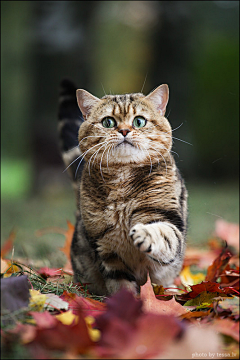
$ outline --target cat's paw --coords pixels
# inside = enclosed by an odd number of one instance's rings
[[[146,225],[139,223],[137,224],[131,228],[129,235],[132,238],[134,246],[136,246],[140,251],[144,252],[149,253],[152,251],[152,247],[153,241],[152,236],[148,230]]]

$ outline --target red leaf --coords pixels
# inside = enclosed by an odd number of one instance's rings
[[[96,350],[99,356],[103,357],[129,359],[139,359],[152,357],[162,353],[173,340],[180,335],[183,330],[181,323],[172,315],[161,315],[143,312],[141,308],[142,306],[142,301],[134,297],[132,293],[125,289],[123,289],[106,301],[107,305],[107,309],[105,313],[96,318],[96,326],[101,332],[101,337]]]
[[[166,301],[162,301],[156,298],[151,283],[149,276],[148,279],[144,286],[141,287],[141,298],[143,301],[143,307],[144,311],[149,312],[151,312],[155,314],[171,314],[177,316],[181,315],[187,312],[187,311],[182,305],[177,302],[176,301],[174,297],[170,300]]]
[[[87,298],[82,297],[75,294],[69,294],[68,292],[64,291],[64,292],[60,297],[60,298],[69,303],[69,309],[71,309],[75,315],[76,313],[77,315],[79,307],[81,307],[81,309],[84,314],[84,316],[86,316],[90,315],[95,317],[96,316],[103,313],[106,309],[106,305],[103,303],[99,301],[93,299]]]
[[[210,292],[214,293],[216,292],[220,294],[234,294],[232,291],[228,289],[224,289],[220,288],[220,284],[213,282],[207,281],[205,281],[199,284],[190,286],[191,287],[191,291],[185,294],[179,295],[177,296],[179,300],[183,300],[186,301],[190,299],[192,299],[196,297],[201,293],[205,291],[206,292]]]
[[[83,316],[81,309],[78,309],[78,322],[70,325],[66,325],[52,316],[48,312],[40,313],[31,313],[36,321],[36,334],[35,338],[31,343],[31,345],[50,350],[56,350],[69,351],[76,354],[80,354],[86,351],[95,344],[90,338],[89,335],[86,323]]]
[[[39,269],[38,272],[42,277],[46,278],[54,276],[54,277],[56,276],[60,276],[62,272],[62,270],[60,269],[44,267],[43,267]]]
[[[228,248],[226,246],[214,261],[213,264],[208,267],[207,274],[205,280],[207,281],[211,281],[213,282],[217,280],[219,276],[223,271],[227,265],[232,255]]]

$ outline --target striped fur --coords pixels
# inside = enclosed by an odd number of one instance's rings
[[[69,173],[77,187],[78,201],[78,208],[75,231],[72,242],[71,256],[75,282],[88,283],[89,291],[101,295],[108,295],[117,291],[123,286],[137,294],[146,281],[148,272],[152,281],[165,287],[171,285],[181,269],[184,256],[187,220],[187,192],[182,178],[171,154],[172,141],[170,124],[164,115],[168,97],[167,86],[163,85],[147,96],[141,94],[107,95],[100,100],[83,90],[77,90],[78,104],[82,111],[78,110],[75,93],[76,89],[70,82],[64,82],[62,86],[59,115],[59,125],[63,156],[66,166],[73,162],[79,155],[84,155],[69,167]],[[133,121],[136,116],[140,116],[148,120],[142,128],[135,128]],[[104,128],[102,121],[106,116],[115,119],[115,126],[111,128]],[[80,161],[82,167],[74,175]],[[76,127],[80,127],[77,141]],[[75,149],[79,141],[79,150]],[[70,145],[70,138],[75,140]]]

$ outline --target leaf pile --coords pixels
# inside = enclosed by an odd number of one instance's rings
[[[73,284],[70,260],[70,245],[74,227],[68,222],[68,230],[60,230],[66,239],[64,247],[60,249],[66,256],[66,265],[61,269],[43,268],[35,269],[22,262],[7,259],[6,254],[12,250],[15,233],[11,233],[8,240],[4,244],[1,251],[2,262],[1,269],[2,308],[1,313],[2,354],[4,358],[49,359],[162,359],[212,358],[239,358],[239,253],[237,225],[223,222],[217,222],[215,236],[209,240],[207,249],[188,248],[182,271],[175,283],[176,288],[167,288],[151,283],[150,277],[145,285],[141,287],[141,295],[137,298],[125,289],[108,298],[94,296],[89,293],[86,284]]]

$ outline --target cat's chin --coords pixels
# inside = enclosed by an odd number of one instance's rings
[[[131,144],[127,142],[123,142],[115,147],[113,150],[112,154],[114,157],[114,162],[123,163],[138,163],[143,161],[146,159],[146,155],[144,151],[143,151]]]

